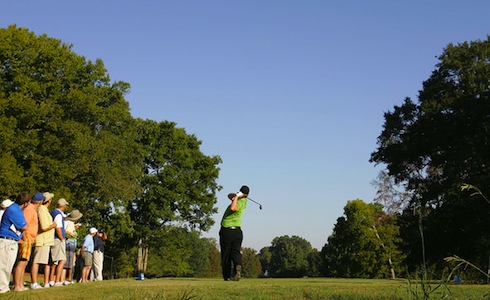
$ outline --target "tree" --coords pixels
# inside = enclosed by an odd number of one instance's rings
[[[403,190],[399,190],[404,186],[399,186],[394,182],[394,178],[390,176],[385,170],[379,172],[377,179],[372,181],[371,183],[377,190],[376,195],[374,201],[382,205],[384,210],[385,211],[390,214],[394,214],[399,213],[404,210],[409,203],[412,195],[408,192]]]
[[[221,258],[218,246],[216,239],[212,238],[201,238],[200,240],[202,244],[204,250],[204,254],[198,249],[194,248],[193,256],[200,256],[208,254],[206,259],[207,264],[202,267],[204,268],[195,273],[195,277],[217,277],[221,276]]]
[[[73,52],[72,46],[45,35],[37,36],[26,29],[10,26],[6,29],[0,28],[0,192],[4,197],[24,191],[53,191],[57,197],[65,197],[72,207],[76,207],[84,212],[85,220],[109,220],[115,207],[126,206],[126,200],[133,197],[138,189],[136,180],[141,172],[140,146],[135,142],[136,132],[128,104],[123,97],[129,90],[129,84],[124,82],[112,82],[101,60],[89,61]],[[103,224],[97,221],[95,225]]]
[[[484,192],[490,190],[490,117],[490,84],[490,36],[486,40],[462,43],[457,45],[449,44],[439,58],[439,62],[429,78],[424,82],[416,103],[408,97],[401,106],[395,106],[394,110],[384,114],[385,121],[382,132],[378,139],[378,146],[371,156],[370,162],[386,164],[389,175],[396,184],[401,184],[411,196],[410,202],[404,215],[404,224],[410,226],[402,228],[401,232],[404,236],[417,236],[413,232],[418,230],[417,221],[409,221],[415,217],[408,210],[415,208],[423,211],[424,234],[427,238],[426,245],[429,263],[440,263],[445,256],[455,254],[459,255],[468,254],[467,258],[486,265],[490,248],[489,232],[490,224],[490,213],[467,194],[461,192],[460,188],[465,182],[480,187]],[[409,254],[418,256],[409,260],[417,264],[421,263],[419,240],[410,239]]]
[[[313,248],[311,252],[309,253],[307,257],[308,265],[308,271],[306,275],[309,277],[320,277],[322,272],[321,269],[322,263],[322,259],[321,254],[317,249]]]
[[[289,237],[288,235],[274,238],[269,249],[271,254],[270,265],[272,276],[277,277],[294,278],[306,276],[309,271],[309,266],[308,257],[312,250],[311,244],[306,240],[297,236],[293,236]]]
[[[344,216],[340,217],[335,225],[332,235],[328,239],[328,243],[322,248],[322,255],[325,259],[324,268],[324,272],[327,276],[365,278],[386,278],[393,277],[394,269],[401,265],[403,257],[398,249],[397,245],[400,241],[394,216],[385,214],[382,210],[382,206],[378,204],[368,204],[358,199],[348,202],[344,208]]]
[[[271,276],[270,275],[270,263],[272,254],[271,253],[269,247],[263,247],[259,252],[258,257],[259,255],[259,260],[261,264],[261,269],[263,273],[262,276],[267,277]]]
[[[129,275],[131,267],[137,264],[135,257],[140,258],[139,270],[146,270],[150,240],[178,227],[188,230],[208,230],[213,223],[211,215],[215,213],[216,193],[221,187],[216,183],[219,171],[220,156],[205,156],[199,149],[201,142],[193,135],[188,135],[184,129],[176,128],[175,123],[147,121],[132,118],[128,102],[123,98],[131,86],[124,81],[112,82],[101,60],[89,61],[73,52],[72,46],[45,35],[38,36],[26,29],[10,26],[6,29],[0,28],[0,195],[7,197],[23,191],[52,191],[58,197],[65,197],[75,207],[84,213],[82,229],[88,225],[103,228],[108,232],[107,254],[124,262],[116,267],[121,275]],[[173,272],[181,274],[204,271],[205,264],[197,266],[198,261],[194,261],[196,269],[183,267]]]
[[[261,266],[259,258],[256,252],[253,248],[248,248],[246,247],[242,249],[243,260],[242,271],[243,277],[252,278],[256,278],[260,276],[261,272]]]
[[[192,252],[189,262],[192,272],[191,277],[217,277],[221,274],[220,263],[220,255],[218,250],[217,241],[213,238],[201,238],[199,232],[195,231],[189,232],[190,245]]]
[[[144,147],[144,175],[140,178],[141,192],[128,207],[134,225],[138,248],[138,272],[145,272],[147,264],[150,244],[150,240],[161,231],[174,226],[193,228],[200,230],[208,230],[214,222],[210,216],[218,211],[214,206],[216,202],[216,191],[222,188],[216,183],[219,172],[218,164],[222,161],[219,156],[206,156],[199,149],[201,142],[193,135],[187,134],[184,129],[176,127],[175,123],[166,121],[162,122],[138,119],[138,142]]]

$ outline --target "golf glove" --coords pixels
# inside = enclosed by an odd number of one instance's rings
[[[242,192],[237,192],[236,195],[239,199],[240,198],[244,195]]]

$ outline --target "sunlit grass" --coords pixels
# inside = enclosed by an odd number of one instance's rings
[[[0,299],[101,299],[105,300],[120,299],[129,300],[138,299],[163,299],[174,300],[207,299],[211,300],[218,299],[325,299],[410,299],[406,280],[335,279],[327,278],[279,279],[243,279],[238,282],[227,282],[217,279],[169,278],[162,279],[148,279],[141,281],[133,279],[124,279],[78,284],[61,287],[20,292],[13,292],[0,296]],[[455,285],[449,284],[447,287],[450,293],[446,295],[433,295],[435,300],[444,297],[448,299],[485,299],[490,293],[490,285]]]

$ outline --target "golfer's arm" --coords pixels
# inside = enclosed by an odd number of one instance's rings
[[[232,198],[232,202],[230,208],[233,211],[237,211],[238,209],[238,196],[236,195]]]

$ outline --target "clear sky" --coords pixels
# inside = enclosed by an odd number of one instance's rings
[[[490,0],[378,1],[291,1],[287,0],[235,1],[92,1],[0,1],[0,28],[12,24],[73,44],[73,51],[91,60],[102,59],[112,80],[129,82],[132,88],[127,97],[133,116],[157,121],[170,120],[202,140],[202,151],[208,155],[221,155],[222,160],[219,182],[224,188],[218,195],[216,225],[203,236],[218,238],[219,222],[229,201],[225,194],[237,191],[243,183],[251,188],[250,197],[264,205],[262,211],[251,201],[243,218],[244,246],[259,249],[270,245],[274,237],[296,235],[308,240],[314,248],[321,250],[348,200],[361,199],[371,203],[376,193],[371,183],[382,168],[369,163],[370,154],[376,149],[376,140],[382,129],[384,113],[403,102],[405,97],[416,98],[424,80],[428,79],[446,44],[483,39],[490,33]]]

